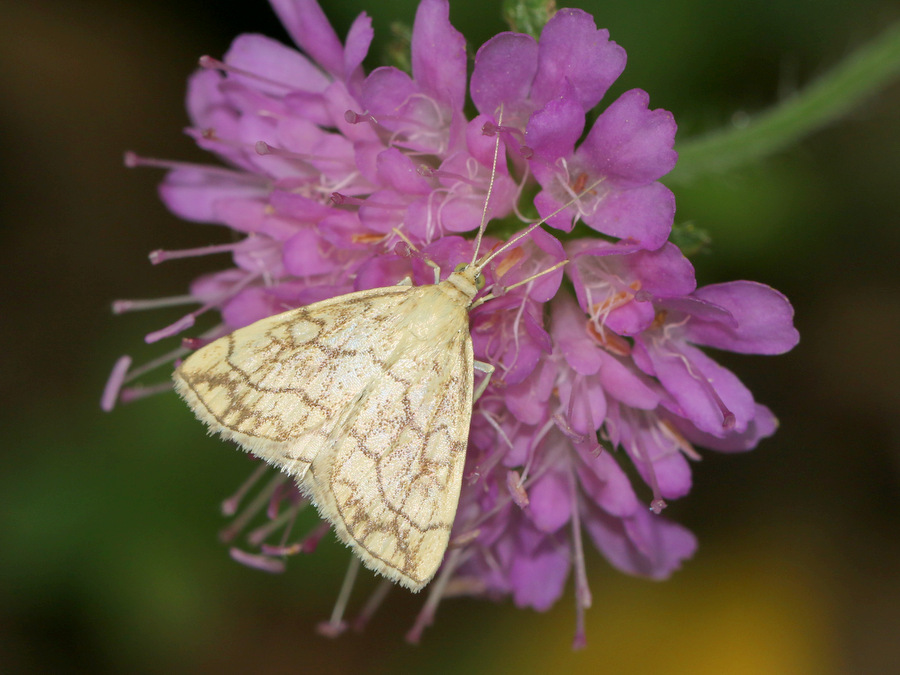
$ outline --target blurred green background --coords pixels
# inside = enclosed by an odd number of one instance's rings
[[[0,0],[0,145],[2,248],[0,385],[3,443],[0,483],[0,673],[460,672],[725,673],[892,673],[900,662],[900,361],[897,356],[900,331],[900,84],[894,84],[841,121],[765,162],[677,187],[679,219],[692,221],[713,235],[713,248],[695,259],[701,284],[745,277],[770,283],[793,299],[803,341],[784,357],[722,357],[781,418],[781,431],[749,455],[706,456],[696,467],[694,492],[666,512],[697,532],[701,549],[669,582],[657,583],[622,576],[592,552],[587,561],[595,604],[587,616],[588,649],[573,654],[574,604],[571,591],[545,615],[472,599],[447,600],[419,647],[402,641],[424,598],[395,590],[366,632],[330,640],[315,635],[315,625],[329,614],[347,563],[343,549],[327,539],[313,557],[292,559],[286,575],[268,576],[233,563],[218,540],[218,505],[249,472],[245,456],[208,437],[173,395],[155,397],[102,414],[97,404],[110,367],[122,352],[142,363],[168,348],[144,346],[141,336],[178,318],[178,309],[112,317],[111,299],[181,294],[194,276],[226,264],[225,258],[149,264],[147,252],[222,242],[221,230],[175,220],[155,197],[160,172],[123,168],[123,150],[173,159],[204,160],[184,134],[184,82],[201,54],[221,55],[240,32],[261,32],[287,40],[266,2]],[[637,86],[650,92],[652,105],[674,111],[681,139],[731,123],[785,98],[900,18],[896,1],[608,0],[582,4],[629,54],[629,65],[612,94]],[[323,5],[342,35],[363,8],[375,18],[376,35],[369,66],[378,64],[393,20],[412,21],[414,1],[329,0]],[[453,0],[450,17],[474,48],[504,27],[495,2]]]

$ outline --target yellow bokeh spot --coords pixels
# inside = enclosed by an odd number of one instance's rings
[[[593,606],[586,612],[587,648],[571,651],[574,621],[571,581],[566,591],[567,597],[547,614],[527,614],[515,629],[517,649],[501,650],[503,661],[496,672],[596,673],[622,675],[826,675],[840,671],[840,658],[828,601],[820,592],[825,585],[814,565],[798,559],[797,553],[766,551],[756,554],[746,541],[743,547],[715,557],[709,549],[666,582],[659,583],[617,576],[612,572],[592,576]],[[523,637],[520,631],[534,633]]]

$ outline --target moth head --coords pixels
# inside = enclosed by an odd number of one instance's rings
[[[473,282],[477,291],[481,291],[485,286],[485,279],[479,268],[478,270],[472,265],[468,263],[459,263],[454,269],[454,274],[462,274],[465,276],[471,276]],[[471,270],[468,275],[464,273]]]

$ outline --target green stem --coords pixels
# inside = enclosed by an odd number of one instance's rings
[[[776,107],[753,118],[744,126],[719,130],[678,144],[679,159],[677,167],[664,179],[668,183],[683,183],[698,175],[713,172],[722,172],[776,152],[818,129],[836,120],[884,86],[900,72],[900,22],[890,27],[880,36],[851,55],[831,71]]]

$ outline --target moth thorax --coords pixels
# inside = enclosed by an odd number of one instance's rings
[[[479,271],[471,266],[460,266],[446,279],[446,283],[465,296],[466,302],[472,302],[479,289],[476,282]]]

